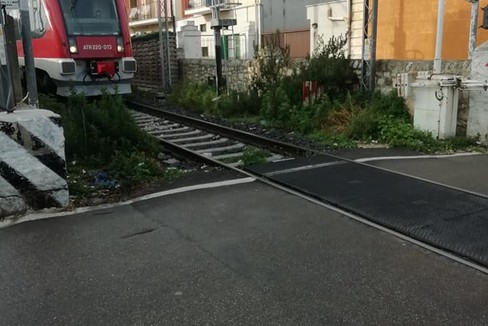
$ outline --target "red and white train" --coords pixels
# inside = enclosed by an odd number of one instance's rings
[[[31,17],[31,24],[37,81],[38,87],[42,90],[57,94],[61,96],[69,96],[72,89],[79,93],[83,92],[88,96],[100,95],[102,87],[113,93],[117,89],[118,94],[126,94],[131,92],[130,82],[137,68],[136,61],[133,57],[126,8],[123,0],[21,0],[28,1]],[[24,66],[24,54],[21,41],[17,40],[17,44],[20,66]],[[20,25],[19,14],[14,13],[14,17]]]

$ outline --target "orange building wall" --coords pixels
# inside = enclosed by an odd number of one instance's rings
[[[435,52],[438,0],[379,0],[378,13],[377,58],[382,59],[413,60],[433,60]],[[464,0],[445,0],[445,7],[443,45],[442,58],[448,60],[464,60],[468,58],[468,47],[471,4]],[[488,30],[478,29],[477,43],[481,44],[488,40]],[[488,6],[488,0],[480,0],[480,7]],[[481,25],[481,17],[483,12],[480,8],[480,13],[478,26]]]

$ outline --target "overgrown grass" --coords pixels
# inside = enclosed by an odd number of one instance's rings
[[[390,147],[400,147],[422,152],[442,152],[476,148],[476,139],[456,138],[445,140],[436,140],[428,133],[415,129],[404,99],[397,96],[396,92],[367,94],[356,90],[357,82],[351,63],[345,56],[344,47],[347,39],[340,37],[325,42],[321,41],[313,57],[299,66],[293,66],[289,56],[289,49],[273,38],[257,54],[251,69],[250,91],[244,94],[234,93],[215,99],[214,91],[203,85],[185,85],[174,97],[175,103],[188,108],[199,107],[202,112],[228,118],[250,117],[269,127],[300,133],[333,148],[349,148],[361,143],[380,143]],[[302,86],[304,81],[317,81],[319,86],[315,98],[305,103],[302,98]]]
[[[265,163],[267,158],[271,156],[271,154],[269,151],[257,148],[252,146],[248,146],[245,150],[242,159],[243,164],[246,165],[251,165]]]
[[[159,146],[156,141],[140,129],[133,120],[121,97],[104,92],[98,99],[89,101],[83,94],[73,94],[65,101],[61,102],[52,97],[41,96],[41,107],[61,114],[65,137],[65,149],[69,178],[69,185],[71,194],[79,196],[86,196],[98,188],[110,188],[119,187],[125,190],[129,190],[142,183],[169,176],[158,160]],[[100,176],[112,181],[103,183],[99,182]]]

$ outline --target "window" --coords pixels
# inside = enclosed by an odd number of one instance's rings
[[[208,57],[209,55],[209,51],[208,47],[202,47],[202,57]]]
[[[31,0],[31,4],[29,7],[29,11],[31,31],[32,38],[41,38],[45,34],[46,30],[49,26],[49,21],[47,17],[46,11],[42,1],[40,0]],[[19,40],[22,38],[21,29],[21,25],[20,12],[18,9],[8,10],[8,14],[14,18],[15,31],[16,39]]]
[[[232,35],[228,35],[222,36],[221,40],[222,48],[221,46],[222,52],[222,58],[225,59],[233,58],[234,59],[240,59],[240,35],[238,34],[234,34]]]
[[[200,27],[200,31],[202,32],[206,32],[207,30],[207,25],[205,24],[201,24]]]
[[[120,27],[115,0],[107,0],[103,1],[97,0],[60,0],[61,8],[66,25],[68,35],[120,35]]]

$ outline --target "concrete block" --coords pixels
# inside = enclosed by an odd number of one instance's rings
[[[23,213],[28,210],[36,210],[54,207],[66,207],[69,203],[69,196],[64,148],[65,142],[60,116],[50,111],[38,109],[22,109],[10,114],[4,112],[0,113],[0,218]]]

